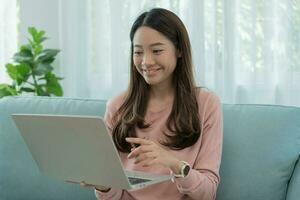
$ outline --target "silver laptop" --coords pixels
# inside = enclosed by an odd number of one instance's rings
[[[43,174],[66,181],[75,182],[85,181],[87,183],[97,185],[123,189],[132,189],[144,187],[148,185],[172,179],[169,174],[154,174],[136,171],[127,171],[123,169],[119,154],[115,147],[111,136],[108,131],[102,118],[101,117],[87,116],[59,115],[23,114],[12,114],[13,119],[30,151],[40,170]]]

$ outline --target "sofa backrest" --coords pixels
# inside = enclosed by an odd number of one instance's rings
[[[223,105],[224,123],[224,137],[223,154],[221,168],[221,181],[217,195],[217,200],[269,200],[296,200],[300,195],[300,166],[299,162],[300,142],[300,108],[293,107],[252,105]],[[71,185],[46,177],[39,173],[38,169],[31,157],[22,138],[10,117],[12,113],[66,114],[103,116],[106,102],[101,100],[81,99],[54,97],[7,97],[0,100],[0,199],[10,200],[25,199],[37,200],[60,199],[95,199],[94,195],[92,190],[84,189],[76,185]]]
[[[221,183],[218,190],[217,200],[278,200],[285,200],[287,195],[289,200],[296,200],[296,195],[299,200],[300,193],[299,174],[299,164],[298,164],[300,148],[300,108],[279,106],[257,105],[223,105],[224,125],[224,142],[221,169]]]

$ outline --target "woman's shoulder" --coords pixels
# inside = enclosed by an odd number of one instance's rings
[[[216,93],[212,91],[207,88],[203,87],[197,87],[196,90],[196,96],[197,100],[203,100],[201,101],[209,99],[219,100],[219,98]]]
[[[122,91],[122,92],[115,96],[114,96],[107,101],[107,109],[112,110],[116,110],[121,107],[122,104],[124,103],[127,93],[126,91]]]
[[[203,108],[204,107],[211,107],[218,106],[222,103],[220,103],[220,99],[217,94],[207,88],[203,87],[197,87],[196,90],[196,96],[198,104]]]

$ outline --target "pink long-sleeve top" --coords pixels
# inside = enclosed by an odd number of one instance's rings
[[[176,178],[174,183],[171,181],[166,181],[148,186],[141,189],[129,190],[124,190],[112,188],[110,191],[105,193],[95,190],[96,197],[99,199],[120,200],[118,199],[130,200],[134,199],[141,200],[181,200],[185,199],[206,200],[215,200],[217,187],[220,180],[219,171],[221,159],[223,135],[223,128],[221,104],[218,97],[211,92],[204,89],[198,89],[196,95],[199,108],[198,111],[200,117],[202,130],[201,135],[195,144],[182,150],[168,150],[179,159],[188,162],[192,168],[187,176],[183,178]],[[162,131],[166,131],[166,121],[172,109],[172,103],[158,112],[153,112],[148,107],[145,117],[145,122],[150,122],[151,126],[145,129],[136,129],[137,137],[144,138],[158,142],[164,136]],[[159,166],[142,167],[134,163],[134,159],[127,159],[127,153],[120,153],[121,160],[125,169],[165,174],[169,173],[169,169]],[[109,129],[112,130],[112,118],[114,114],[124,101],[125,95],[124,93],[108,101],[105,116],[105,120]]]

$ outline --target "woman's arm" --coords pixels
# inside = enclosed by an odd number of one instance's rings
[[[219,171],[221,160],[223,137],[223,126],[221,105],[219,100],[217,96],[211,95],[205,104],[204,111],[202,115],[203,124],[203,128],[201,146],[195,164],[187,176],[188,177],[174,179],[179,191],[184,194],[186,194],[193,199],[200,199],[211,200],[215,199],[216,195],[217,188],[220,180]]]

